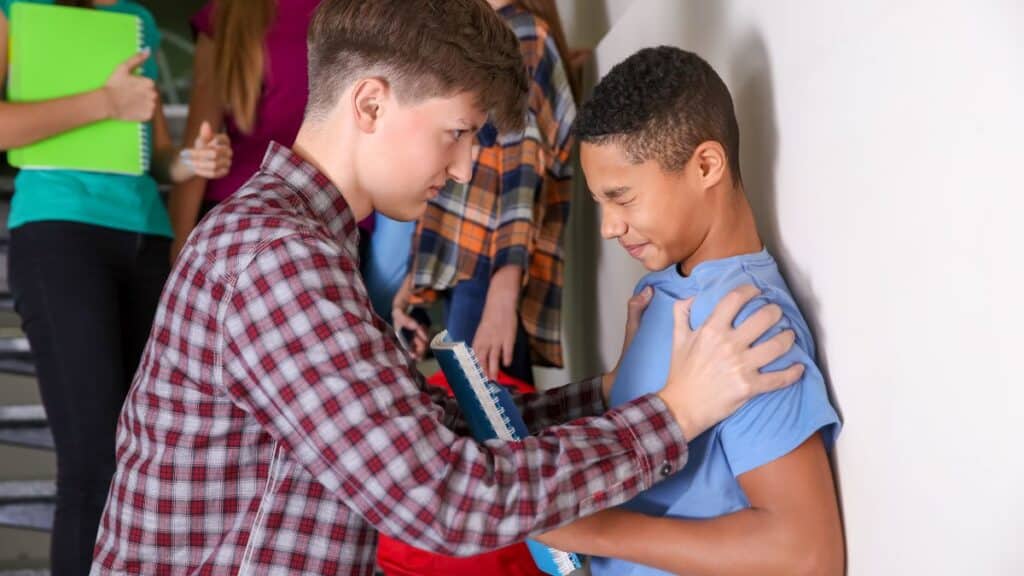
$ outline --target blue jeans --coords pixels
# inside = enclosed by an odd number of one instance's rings
[[[481,320],[491,275],[490,263],[481,263],[472,278],[458,282],[455,287],[445,293],[445,324],[451,338],[458,341],[465,341],[471,345]],[[501,367],[506,374],[533,385],[533,378],[528,337],[522,324],[521,320],[517,320],[517,331],[511,364]]]

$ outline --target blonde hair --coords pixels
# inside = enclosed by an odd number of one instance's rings
[[[251,133],[255,124],[257,107],[262,90],[265,55],[264,44],[265,35],[275,16],[276,0],[218,0],[215,10],[215,53],[216,89],[221,102],[232,115],[236,125],[244,133]]]

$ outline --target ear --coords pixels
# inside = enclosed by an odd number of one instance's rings
[[[374,133],[383,114],[390,90],[390,86],[385,80],[378,78],[365,78],[357,81],[352,90],[351,95],[352,108],[356,124],[363,133]]]
[[[728,158],[723,146],[718,141],[705,141],[696,148],[693,154],[701,182],[705,189],[710,189],[720,183],[726,175],[728,170]]]

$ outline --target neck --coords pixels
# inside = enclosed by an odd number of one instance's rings
[[[490,5],[494,10],[498,10],[514,2],[514,0],[487,0]]]
[[[340,123],[330,121],[314,122],[307,120],[302,124],[292,147],[293,151],[315,167],[328,178],[339,191],[352,211],[356,221],[361,221],[372,213],[373,207],[369,197],[359,184],[350,138],[329,127]]]
[[[715,205],[712,209],[715,215],[706,235],[691,256],[679,263],[680,271],[685,275],[689,275],[695,267],[704,262],[758,252],[763,249],[763,243],[758,233],[753,213],[742,186],[733,187],[731,183],[722,183],[728,189],[713,193]]]

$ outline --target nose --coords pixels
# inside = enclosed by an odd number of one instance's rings
[[[450,161],[447,170],[450,179],[463,184],[468,183],[472,175],[472,148],[475,138],[465,135],[453,150],[453,156]]]
[[[601,234],[604,239],[613,239],[624,235],[628,228],[625,222],[608,207],[602,206],[601,211]]]

